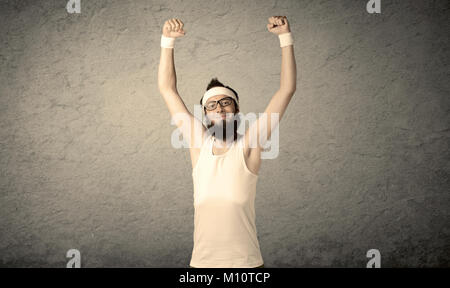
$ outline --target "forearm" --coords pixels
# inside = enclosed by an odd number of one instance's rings
[[[297,77],[296,64],[293,45],[289,45],[281,48],[282,52],[281,70],[280,83],[280,90],[290,92],[294,92],[296,89],[296,79]]]
[[[160,91],[165,91],[169,90],[172,91],[176,91],[176,75],[174,61],[174,48],[165,48],[161,47],[161,53],[159,66],[158,73],[158,86]]]

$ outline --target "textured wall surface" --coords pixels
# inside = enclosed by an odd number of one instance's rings
[[[267,267],[366,267],[366,252],[373,247],[381,252],[381,267],[427,267],[450,266],[449,188],[450,176],[449,20],[449,1],[382,1],[381,14],[368,14],[365,0],[313,1],[131,1],[81,0],[81,14],[69,14],[65,8],[67,0],[9,1],[1,0],[0,10],[0,267],[66,267],[66,251],[73,248],[81,251],[81,267],[187,267],[193,246],[193,190],[188,149],[174,149],[169,141],[174,128],[157,86],[161,28],[165,20],[176,17],[183,20],[187,34],[175,43],[175,60],[178,90],[190,110],[199,100],[212,76],[239,92],[242,112],[262,112],[273,94],[279,89],[281,53],[277,36],[267,31],[267,18],[277,15],[287,15],[294,38],[298,73],[297,90],[280,126],[280,154],[276,159],[263,161],[257,188],[256,222],[262,254]]]

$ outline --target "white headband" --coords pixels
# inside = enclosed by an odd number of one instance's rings
[[[215,86],[217,87],[214,87],[205,92],[203,97],[202,100],[202,105],[204,106],[209,98],[210,98],[217,95],[226,95],[230,97],[236,101],[236,104],[240,103],[239,102],[235,94],[232,90],[225,87]]]

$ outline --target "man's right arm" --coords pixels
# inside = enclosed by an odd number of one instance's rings
[[[174,120],[176,125],[181,131],[183,137],[189,141],[190,147],[194,149],[200,145],[206,129],[199,120],[196,119],[188,110],[178,92],[176,86],[176,75],[174,61],[174,52],[173,43],[174,39],[185,35],[185,31],[183,29],[183,23],[178,19],[173,18],[165,22],[162,35],[169,38],[169,42],[161,46],[168,46],[173,48],[161,47],[161,54],[158,75],[158,87],[160,92],[163,97],[171,115]],[[200,134],[196,133],[199,131],[203,132]],[[193,151],[191,150],[191,156]]]
[[[183,24],[180,20],[174,18],[166,21],[163,26],[162,37],[166,38],[170,43],[161,43],[161,51],[160,62],[158,72],[158,86],[159,90],[162,95],[171,114],[173,116],[178,113],[190,113],[178,93],[176,86],[176,75],[174,61],[174,47],[173,49],[175,39],[184,35]]]
[[[173,55],[174,53],[173,48],[167,48],[161,47],[161,55],[158,73],[158,87],[160,92],[163,97],[171,115],[173,116],[179,113],[190,113],[186,107],[177,90],[176,85],[176,75],[175,71]]]

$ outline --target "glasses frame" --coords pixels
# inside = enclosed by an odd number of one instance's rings
[[[210,101],[206,103],[205,102],[204,108],[205,106],[205,110],[210,111],[214,111],[217,107],[217,106],[219,103],[221,107],[226,107],[230,105],[234,102],[234,99],[230,97],[225,97],[221,99],[216,101],[217,100]],[[210,103],[214,103],[214,108],[210,109],[207,108],[207,104],[209,104]],[[225,100],[230,100],[230,104],[226,105],[222,105],[224,104],[221,102]]]

